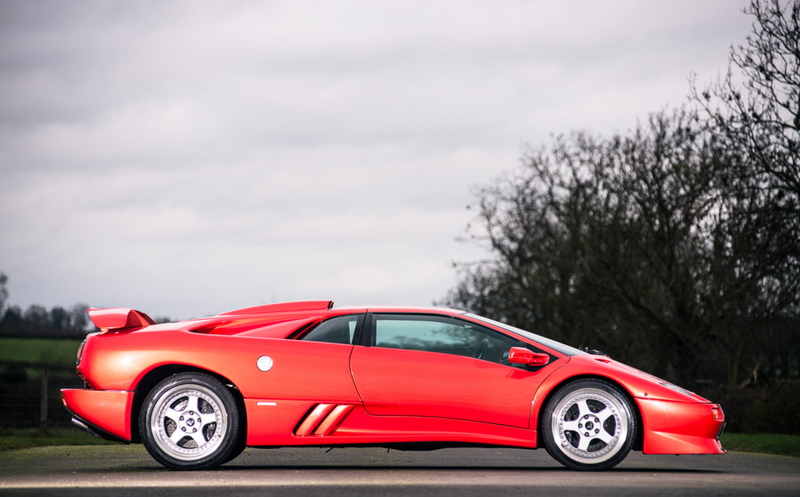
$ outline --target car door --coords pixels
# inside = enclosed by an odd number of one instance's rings
[[[359,398],[353,384],[349,365],[352,343],[364,320],[364,313],[336,316],[322,321],[312,326],[306,326],[295,332],[294,340],[269,341],[268,347],[283,348],[280,355],[275,357],[275,367],[269,370],[269,375],[259,375],[263,384],[263,390],[281,398],[299,400],[357,402]]]
[[[364,332],[370,334],[367,346],[354,346],[351,358],[351,369],[356,387],[367,412],[373,415],[427,416],[484,422],[528,428],[532,400],[539,385],[548,374],[548,367],[531,368],[513,365],[503,360],[510,347],[533,347],[501,333],[465,320],[448,316],[393,313],[376,313],[368,317]]]

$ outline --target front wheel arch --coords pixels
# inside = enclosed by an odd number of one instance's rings
[[[640,409],[632,394],[620,383],[608,377],[597,375],[578,375],[566,378],[552,387],[540,405],[539,411],[536,414],[537,444],[537,448],[544,448],[542,417],[544,408],[552,397],[565,385],[574,381],[584,379],[592,379],[604,381],[616,387],[626,396],[632,407],[636,418],[636,433],[633,445],[632,450],[637,451],[642,451],[644,444],[644,432],[642,418]]]
[[[200,373],[210,375],[227,387],[233,396],[239,409],[240,436],[245,440],[247,435],[247,418],[244,400],[243,396],[235,384],[225,377],[217,373],[200,368],[181,364],[170,364],[157,367],[146,373],[136,385],[130,413],[131,443],[142,443],[139,425],[139,419],[145,400],[152,389],[166,378],[181,373]]]
[[[541,430],[544,446],[550,456],[567,468],[580,471],[600,471],[612,468],[623,461],[631,450],[636,438],[636,421],[635,408],[621,389],[602,379],[586,378],[572,381],[560,387],[543,407]]]

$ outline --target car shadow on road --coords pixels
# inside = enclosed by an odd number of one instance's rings
[[[601,472],[578,472],[562,467],[532,467],[528,466],[502,467],[471,465],[454,466],[424,465],[328,465],[324,464],[314,465],[298,465],[284,464],[282,465],[242,465],[222,466],[209,471],[232,471],[283,470],[309,471],[330,470],[366,470],[373,471],[377,470],[394,471],[449,471],[453,472],[462,471],[517,472],[523,471],[528,472],[555,472],[573,474],[614,474],[637,473],[702,474],[719,474],[725,471],[691,468],[615,468]],[[163,471],[172,471],[165,467]]]

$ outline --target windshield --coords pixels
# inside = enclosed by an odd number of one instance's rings
[[[567,356],[580,355],[585,353],[575,348],[556,341],[513,326],[474,314],[470,313],[463,314],[469,317],[501,328],[515,334],[537,342],[555,351]]]

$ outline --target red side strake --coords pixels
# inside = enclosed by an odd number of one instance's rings
[[[337,405],[333,404],[318,404],[307,416],[295,432],[296,436],[307,436],[314,435],[321,436],[330,435],[341,423],[354,407],[354,405],[341,404]]]

